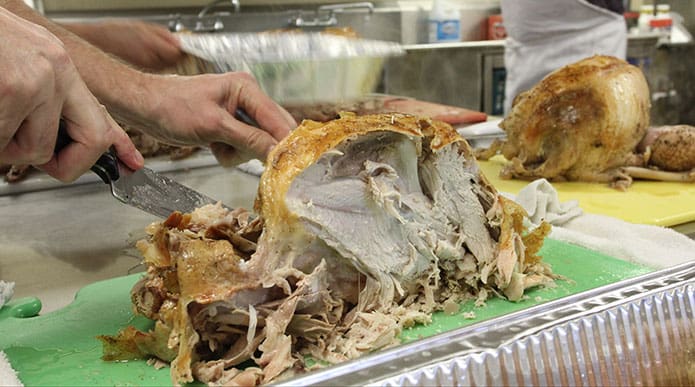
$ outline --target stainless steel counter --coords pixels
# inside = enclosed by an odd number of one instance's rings
[[[39,191],[0,196],[0,230],[0,279],[15,282],[15,298],[33,296],[37,297],[43,302],[43,313],[65,306],[71,302],[77,290],[90,283],[142,270],[138,265],[141,258],[133,246],[136,241],[144,236],[144,228],[156,218],[150,215],[120,203],[111,196],[107,186],[100,182],[96,182]],[[223,201],[227,206],[251,208],[256,194],[258,178],[235,169],[229,169],[216,166],[166,173],[171,177],[212,197]]]
[[[695,240],[695,222],[691,222],[671,227],[675,230],[685,235],[694,240]]]

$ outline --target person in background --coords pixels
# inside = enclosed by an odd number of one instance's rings
[[[61,23],[61,26],[102,50],[119,58],[132,65],[145,71],[156,72],[168,69],[176,65],[185,55],[180,46],[178,39],[165,27],[161,25],[135,20],[104,20],[106,21]]]
[[[504,112],[508,114],[514,99],[518,94],[531,88],[549,73],[559,68],[596,54],[609,55],[625,59],[627,47],[627,27],[623,16],[624,10],[624,0],[501,0],[501,6],[503,21],[507,34],[505,50],[505,66],[507,73],[505,88],[505,97]]]
[[[0,163],[16,163],[36,165],[50,175],[62,181],[72,181],[88,170],[112,144],[119,158],[130,168],[137,169],[143,166],[144,160],[123,129],[118,126],[88,89],[78,73],[62,43],[45,29],[0,8],[0,112]],[[65,119],[68,132],[75,141],[56,155],[54,151],[60,117]]]
[[[87,87],[119,122],[139,129],[164,143],[183,146],[194,145],[209,146],[222,166],[231,166],[253,158],[264,158],[270,150],[297,125],[292,116],[263,92],[250,74],[244,73],[207,74],[196,76],[179,76],[152,74],[128,65],[99,49],[62,26],[47,19],[27,6],[20,0],[0,0],[0,6],[20,17],[44,27],[60,40]],[[234,115],[237,109],[243,110],[258,123],[258,127],[248,125],[236,119]]]

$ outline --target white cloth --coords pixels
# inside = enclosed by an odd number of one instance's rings
[[[504,113],[507,114],[516,95],[531,88],[549,73],[563,66],[597,54],[610,55],[625,59],[627,50],[627,28],[623,16],[591,4],[584,0],[501,0],[501,7],[505,29],[507,33],[505,52],[505,64],[506,72]]]
[[[576,200],[560,203],[556,189],[545,179],[539,179],[530,183],[521,190],[515,199],[528,213],[530,222],[536,227],[543,220],[555,226],[559,226],[564,224],[572,219],[582,215],[582,211]]]
[[[560,203],[555,189],[546,179],[538,179],[523,188],[518,195],[503,194],[512,198],[529,212],[529,222],[537,224],[544,219],[553,225],[550,237],[554,239],[577,245],[617,258],[659,269],[695,260],[695,241],[680,233],[669,228],[650,225],[633,224],[613,217],[583,213],[575,201]]]
[[[253,159],[237,166],[238,169],[249,174],[256,176],[261,176],[264,171],[264,165],[259,159]]]
[[[22,386],[22,384],[19,380],[16,373],[9,363],[5,353],[0,350],[0,386]],[[15,284],[12,282],[8,282],[0,280],[0,309],[12,298]]]
[[[0,308],[12,298],[14,290],[15,283],[13,282],[8,282],[1,280],[0,281]]]
[[[12,368],[7,358],[6,354],[2,351],[0,351],[0,386],[23,386],[17,375],[16,371]]]

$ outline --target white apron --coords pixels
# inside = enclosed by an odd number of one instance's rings
[[[501,5],[504,25],[507,32],[505,55],[506,78],[504,111],[506,115],[509,111],[513,100],[516,95],[531,88],[549,73],[563,66],[596,54],[610,55],[625,59],[627,46],[627,29],[623,16],[581,0],[502,0]]]

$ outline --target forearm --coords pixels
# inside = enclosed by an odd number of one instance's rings
[[[216,145],[217,154],[226,165],[237,155],[264,158],[275,144],[297,125],[289,114],[266,95],[251,75],[243,72],[232,72],[185,77],[148,74],[130,67],[109,56],[69,31],[34,12],[19,0],[0,0],[0,5],[21,17],[45,27],[63,42],[71,58],[85,82],[92,92],[121,123],[134,126],[161,141],[176,145]],[[157,34],[156,29],[148,29],[158,38],[164,47],[169,47],[167,58],[176,59],[182,55],[177,40],[165,29],[165,34]],[[258,127],[247,125],[233,117],[238,108],[246,111],[258,123]]]
[[[153,108],[150,104],[153,100],[150,96],[153,77],[137,70],[100,50],[68,30],[37,13],[20,1],[16,0],[0,0],[0,5],[19,16],[36,24],[43,26],[60,39],[65,46],[73,62],[90,90],[109,111],[115,117],[121,122],[141,127],[147,126],[148,116]]]
[[[99,37],[98,26],[93,23],[56,23],[56,24],[90,43],[91,44],[97,46],[96,41]]]

